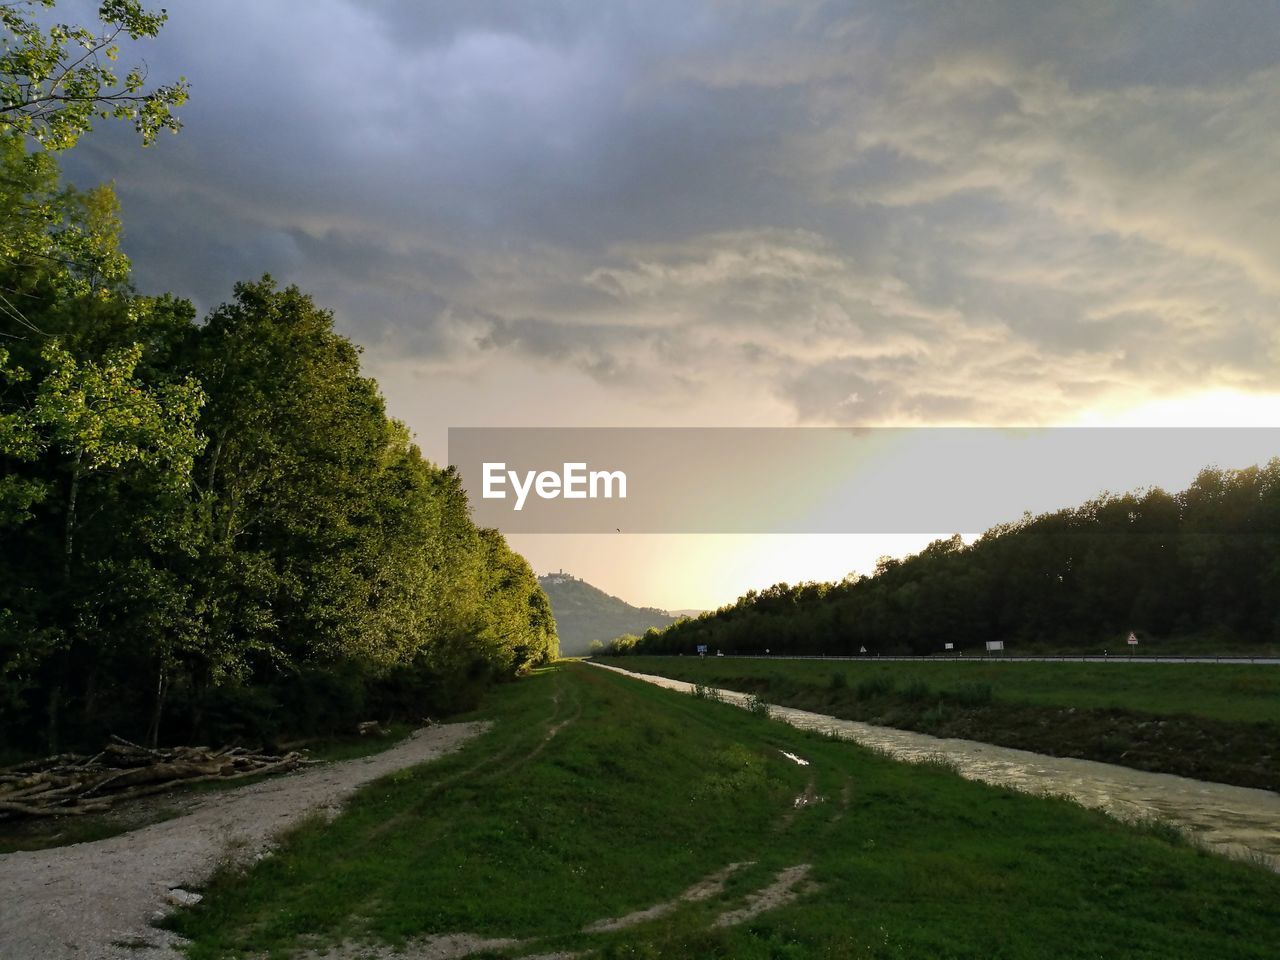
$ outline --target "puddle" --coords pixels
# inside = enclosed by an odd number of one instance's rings
[[[794,798],[793,803],[793,809],[798,809],[813,805],[824,803],[827,798],[816,793],[813,781],[809,781],[803,793]]]
[[[1265,863],[1280,871],[1280,794],[1258,789],[1201,781],[1082,759],[1055,757],[968,740],[944,738],[836,718],[799,709],[770,705],[771,716],[799,728],[838,736],[911,762],[942,760],[967,778],[1031,793],[1065,796],[1125,820],[1159,819],[1175,824],[1220,853]],[[652,675],[641,674],[593,662],[594,666],[615,671],[680,692],[691,692],[693,684]],[[744,707],[748,695],[723,689],[719,692],[723,701]]]

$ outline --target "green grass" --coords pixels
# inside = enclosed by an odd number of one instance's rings
[[[366,787],[333,823],[311,822],[292,832],[279,852],[243,873],[227,869],[208,886],[203,904],[176,915],[171,925],[193,940],[193,958],[288,956],[300,947],[319,949],[348,940],[399,945],[428,934],[458,932],[520,938],[527,943],[507,957],[567,948],[598,957],[803,958],[1191,958],[1270,957],[1280,936],[1280,875],[1202,852],[1169,830],[1131,828],[1062,800],[1030,797],[964,780],[941,765],[909,766],[712,701],[674,693],[575,663],[496,690],[480,714],[496,721],[490,732],[443,760],[398,773]],[[726,864],[756,861],[733,876],[722,894],[621,933],[583,934],[585,924],[662,903]],[[714,928],[715,917],[796,864],[810,864],[813,885],[797,900],[732,928]],[[793,799],[807,792],[824,800],[796,809]],[[811,762],[801,767],[782,755],[785,749]]]
[[[1195,778],[1280,791],[1280,772],[1275,745],[1280,739],[1280,667],[1266,665],[1074,663],[848,661],[674,657],[625,657],[612,662],[625,668],[759,695],[772,702],[861,721],[944,736],[978,740],[1054,755],[1078,757]]]
[[[999,701],[1083,709],[1122,709],[1162,716],[1183,715],[1233,722],[1264,722],[1280,724],[1280,665],[1031,662],[986,660],[931,662],[802,660],[718,658],[631,657],[602,661],[642,672],[680,671],[680,678],[732,688],[731,680],[780,676],[799,685],[830,686],[833,673],[845,675],[847,686],[895,684],[900,688],[915,680],[936,691],[957,689],[964,683],[989,683]]]

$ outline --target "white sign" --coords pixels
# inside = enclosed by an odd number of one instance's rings
[[[1130,645],[1138,645],[1138,639],[1134,632],[1130,632],[1127,639],[1127,643]]]
[[[866,654],[867,650],[865,646],[861,646],[860,651],[861,654]]]
[[[944,644],[944,649],[949,651],[954,649],[954,644],[949,642]]]
[[[986,651],[1002,651],[1004,648],[1004,641],[986,641]]]

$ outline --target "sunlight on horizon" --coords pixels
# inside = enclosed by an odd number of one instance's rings
[[[676,535],[511,535],[512,543],[528,557],[539,574],[562,569],[634,604],[655,606],[665,609],[712,609],[732,602],[750,589],[760,590],[778,582],[838,581],[851,573],[870,574],[880,556],[905,557],[953,531],[930,534],[692,534]],[[1228,428],[1280,426],[1280,396],[1217,390],[1140,403],[1122,410],[1088,410],[1069,426],[1132,428],[1222,427]],[[1153,456],[1149,473],[1133,485],[1183,489],[1207,463],[1200,463],[1194,450]],[[1218,457],[1221,468],[1242,468],[1280,454],[1260,449],[1241,444],[1237,462]],[[1097,482],[1081,499],[1110,488],[1117,493],[1134,487],[1116,488],[1099,470]],[[960,532],[970,543],[981,531]],[[1012,508],[1007,520],[1015,520],[1021,511]]]
[[[1190,427],[1280,427],[1280,394],[1259,394],[1230,390],[1212,390],[1144,402],[1122,409],[1093,409],[1084,411],[1072,426],[1185,428]]]

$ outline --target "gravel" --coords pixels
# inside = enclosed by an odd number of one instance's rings
[[[188,814],[104,840],[39,851],[18,852],[0,856],[0,958],[16,960],[181,960],[180,937],[151,925],[176,907],[199,901],[198,889],[226,859],[249,861],[266,853],[274,837],[313,812],[334,814],[357,788],[379,777],[442,756],[483,731],[487,724],[477,722],[424,728],[388,750],[372,756],[301,770],[230,792],[212,795]]]

